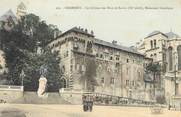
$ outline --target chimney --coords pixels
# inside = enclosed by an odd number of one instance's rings
[[[91,34],[94,35],[93,29],[92,31],[91,29]]]
[[[114,40],[113,39],[112,44],[116,45],[117,43],[118,42]]]
[[[57,31],[54,31],[54,40],[57,36]]]
[[[88,31],[89,30],[85,29],[85,32],[88,33]]]

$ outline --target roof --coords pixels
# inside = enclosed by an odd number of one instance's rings
[[[167,32],[169,33],[165,33],[168,37],[168,39],[175,38],[180,38],[180,36],[179,35],[172,32]]]
[[[26,7],[24,3],[22,1],[18,6],[19,10],[20,9],[26,10]]]
[[[115,44],[108,42],[98,39],[95,38],[95,42],[94,43],[101,45],[102,45],[113,48],[117,49],[128,52],[135,54],[136,54],[140,55],[145,56],[134,49],[130,47],[126,47],[121,45]]]
[[[0,21],[4,21],[7,22],[10,17],[11,17],[15,24],[16,23],[18,22],[17,18],[14,14],[11,9],[9,10],[5,13],[5,14],[0,17]]]
[[[94,40],[95,42],[93,43],[97,44],[102,45],[113,48],[128,52],[139,55],[143,56],[145,56],[134,49],[130,47],[131,48],[127,47],[121,45],[115,44],[108,42],[98,39],[94,38]],[[89,33],[88,32],[85,28],[85,30],[81,28],[73,27],[73,28],[65,32],[59,36],[56,38],[58,38],[68,33],[72,32],[76,32],[84,34],[89,36],[94,37],[94,35]]]
[[[169,39],[176,38],[180,38],[180,36],[179,35],[172,32],[172,31],[167,33],[163,33],[159,31],[154,31],[151,33],[146,37],[144,38],[147,38],[158,34],[162,34],[163,35]]]
[[[159,34],[161,34],[165,36],[166,38],[167,36],[167,35],[159,31],[153,31],[152,33],[148,34],[149,35],[144,38],[146,38]]]
[[[63,33],[59,36],[57,38],[62,36],[68,33],[72,32],[76,32],[87,35],[87,36],[94,37],[94,35],[89,33],[88,33],[87,29],[83,30],[85,29],[78,27],[80,28],[76,27],[73,27],[73,28]]]

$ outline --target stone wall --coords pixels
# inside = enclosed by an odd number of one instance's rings
[[[0,85],[0,100],[2,100],[8,103],[12,103],[17,101],[18,100],[22,97],[23,97],[23,86],[14,86],[4,85]]]
[[[0,100],[3,100],[7,102],[8,103],[13,103],[17,101],[18,100],[23,97],[23,92],[21,91],[7,90],[0,90]]]
[[[16,90],[0,90],[0,100],[3,100],[3,102],[10,103],[14,103],[31,104],[71,104],[67,101],[63,99],[65,98],[61,97],[61,96],[58,92],[50,93],[46,93],[44,97],[38,97],[37,92],[26,92],[28,91],[24,92],[19,90],[20,91]]]

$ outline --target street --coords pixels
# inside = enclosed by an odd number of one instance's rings
[[[130,107],[110,106],[94,106],[93,111],[91,112],[83,112],[82,109],[82,105],[42,105],[24,104],[0,104],[0,117],[156,117],[181,117],[181,113],[178,111],[169,111],[165,109],[164,109],[162,114],[151,114],[150,108],[138,107]]]

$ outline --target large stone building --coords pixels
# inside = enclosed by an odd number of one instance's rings
[[[171,103],[170,100],[176,96],[181,95],[181,81],[180,83],[181,75],[181,37],[178,35],[172,32],[167,33],[163,33],[159,31],[154,31],[154,32],[150,34],[146,37],[138,48],[138,51],[145,55],[147,57],[153,58],[153,61],[161,65],[162,71],[161,77],[162,85],[160,85],[164,88],[165,92],[165,96],[167,101],[167,103]]]
[[[54,41],[49,44],[49,47],[52,48],[52,51],[59,51],[60,56],[61,60],[60,64],[63,75],[61,79],[64,81],[64,88],[73,91],[92,91],[101,93],[106,94],[118,96],[129,97],[137,99],[150,99],[150,83],[149,88],[145,88],[149,86],[145,83],[144,76],[144,70],[145,58],[143,54],[141,54],[133,49],[119,45],[114,41],[111,43],[95,38],[92,30],[90,34],[86,29],[84,29],[75,27],[59,35]],[[150,61],[150,59],[147,60]]]

